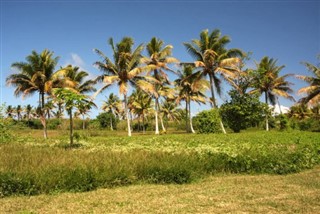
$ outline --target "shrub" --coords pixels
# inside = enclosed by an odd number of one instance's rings
[[[219,122],[220,118],[219,111],[218,109],[212,109],[210,110],[205,110],[197,114],[194,119],[195,126],[197,129],[199,133],[221,133],[221,128]]]

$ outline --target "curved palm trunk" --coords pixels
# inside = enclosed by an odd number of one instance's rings
[[[46,118],[44,109],[45,103],[44,93],[43,92],[39,93],[41,94],[41,112],[40,119],[43,126],[44,136],[45,139],[47,139],[47,133]]]
[[[210,91],[211,89],[212,98],[211,98],[212,100],[211,105],[213,108],[217,108],[217,106],[215,98],[214,87],[213,89],[214,83],[212,74],[209,74],[210,82]],[[221,118],[219,118],[219,121],[221,129],[224,134],[226,134],[226,132],[223,124]]]
[[[125,93],[124,95],[125,109],[127,122],[128,136],[131,137],[131,128],[129,115],[128,108],[127,100],[127,96]]]
[[[192,122],[191,111],[191,104],[190,99],[188,103],[189,107],[189,115],[190,129],[192,133],[195,133]]]
[[[158,135],[159,133],[158,117],[158,98],[155,98],[155,134]]]
[[[166,130],[166,129],[163,122],[163,117],[160,113],[159,115],[160,121],[162,129],[162,130],[165,134]],[[160,106],[158,101],[158,110],[160,110]]]
[[[266,122],[265,120],[266,124],[266,131],[269,131],[268,114],[268,112],[266,112],[265,118]],[[266,91],[265,93],[265,101],[267,105],[267,108],[269,108],[268,103],[268,95]]]

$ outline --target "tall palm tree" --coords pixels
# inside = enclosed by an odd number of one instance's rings
[[[185,101],[186,105],[186,130],[187,132],[192,131],[190,132],[195,133],[192,122],[191,111],[191,101],[195,101],[199,104],[201,103],[205,104],[206,100],[205,97],[206,97],[204,93],[209,88],[209,84],[207,80],[199,78],[200,73],[199,72],[197,77],[197,75],[193,75],[194,66],[190,65],[183,65],[183,69],[181,72],[179,69],[179,75],[178,79],[175,80],[175,83],[179,92],[178,97],[176,100],[178,102]]]
[[[191,56],[196,60],[193,64],[199,68],[199,72],[202,77],[209,76],[210,83],[211,97],[211,104],[212,108],[218,108],[217,102],[215,96],[215,89],[219,96],[221,95],[221,78],[227,81],[232,83],[232,80],[235,76],[235,71],[237,71],[240,61],[239,57],[243,55],[242,51],[238,49],[226,49],[226,45],[230,42],[230,38],[227,36],[221,36],[220,30],[216,29],[210,33],[207,29],[200,32],[200,39],[193,39],[191,43],[184,43],[184,45]],[[223,124],[220,119],[220,124],[223,132],[226,133]]]
[[[18,70],[20,72],[17,74],[13,74],[7,77],[7,84],[12,85],[16,87],[14,94],[18,96],[22,95],[23,96],[31,95],[38,91],[39,94],[39,105],[41,108],[40,116],[44,129],[44,138],[47,139],[47,132],[45,115],[44,111],[45,103],[45,94],[50,93],[54,83],[52,80],[52,76],[54,72],[55,67],[57,64],[59,57],[53,57],[54,53],[46,49],[39,54],[35,51],[32,51],[31,55],[26,57],[26,62],[17,62],[12,64],[12,67]]]
[[[307,103],[312,105],[316,105],[320,103],[320,62],[317,66],[307,62],[303,62],[303,63],[307,68],[309,71],[313,73],[313,76],[310,76],[296,75],[296,77],[308,83],[309,85],[300,89],[298,92],[300,94],[304,94],[308,95],[298,101],[305,104]],[[320,60],[320,54],[317,59]]]
[[[280,96],[294,101],[294,97],[289,94],[293,92],[291,88],[292,83],[286,80],[287,77],[292,76],[291,74],[287,74],[282,76],[279,76],[280,71],[285,67],[284,65],[280,66],[276,66],[277,60],[267,57],[263,57],[260,62],[260,63],[256,65],[257,69],[253,71],[252,87],[255,88],[249,93],[254,93],[265,94],[265,101],[268,106],[269,101],[273,105],[275,105],[278,97]],[[266,112],[266,130],[269,131],[268,115]]]
[[[111,93],[107,99],[108,100],[104,102],[102,106],[102,110],[107,111],[105,112],[110,112],[116,117],[118,116],[121,111],[121,107],[122,108],[120,100],[118,96],[113,93]],[[111,130],[113,130],[112,117],[110,117],[110,124]]]
[[[164,46],[164,42],[156,37],[153,37],[146,47],[148,55],[148,57],[142,57],[141,62],[147,65],[149,69],[153,72],[153,77],[158,81],[155,84],[156,90],[153,96],[155,100],[155,134],[159,134],[158,118],[159,110],[159,99],[161,95],[158,92],[160,91],[160,87],[165,84],[169,84],[169,80],[168,76],[165,71],[169,71],[175,73],[173,70],[168,67],[169,64],[178,63],[179,61],[175,58],[171,56],[173,47],[172,45],[168,45]]]
[[[110,86],[117,83],[119,90],[120,94],[124,96],[124,101],[125,111],[127,122],[128,136],[131,136],[130,120],[129,116],[128,105],[128,91],[129,85],[140,88],[146,91],[154,91],[154,86],[150,83],[146,81],[146,77],[139,75],[145,70],[141,67],[139,67],[141,57],[141,53],[144,48],[142,44],[141,44],[133,50],[133,39],[129,37],[124,37],[119,43],[115,45],[112,38],[109,39],[109,45],[111,46],[113,53],[113,61],[99,50],[94,48],[94,51],[103,59],[94,64],[104,73],[96,79],[102,81],[106,84],[95,94],[100,93]]]

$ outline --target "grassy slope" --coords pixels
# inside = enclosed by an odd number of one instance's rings
[[[83,193],[66,193],[54,195],[44,195],[29,197],[12,197],[0,199],[0,213],[111,213],[184,213],[188,212],[199,213],[224,213],[228,212],[273,213],[317,213],[320,209],[320,166],[315,168],[301,173],[288,175],[230,175],[212,176],[196,183],[181,185],[137,185],[107,189],[100,189],[95,191]]]

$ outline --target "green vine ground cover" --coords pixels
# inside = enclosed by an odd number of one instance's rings
[[[53,132],[50,140],[45,141],[36,137],[35,132],[28,135],[21,132],[15,142],[0,144],[0,197],[19,194],[30,195],[44,193],[63,192],[67,191],[78,192],[91,190],[101,187],[110,187],[141,183],[189,183],[209,175],[223,173],[233,173],[254,174],[258,173],[279,174],[295,173],[312,167],[320,163],[320,133],[302,132],[251,132],[236,134],[213,134],[209,135],[195,134],[176,134],[155,136],[151,135],[143,135],[128,137],[114,135],[110,132],[96,131],[92,132],[77,132],[77,148],[68,148],[67,135],[63,136]]]

